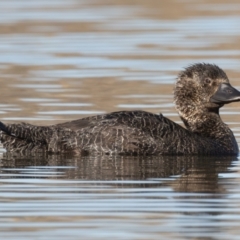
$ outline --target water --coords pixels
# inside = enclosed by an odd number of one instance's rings
[[[227,239],[230,235],[234,240],[234,232],[238,233],[239,208],[239,185],[236,179],[240,177],[238,171],[240,166],[236,158],[160,157],[156,158],[148,157],[143,158],[125,157],[84,157],[80,159],[71,159],[52,156],[42,159],[4,158],[0,175],[1,219],[1,234],[4,239],[19,239],[19,235],[26,239],[33,239],[43,235],[51,239],[79,239],[79,235],[85,239],[102,239],[106,238],[127,239],[156,239],[160,237],[183,239],[196,237],[201,238],[210,236],[214,239]]]
[[[142,109],[157,113],[161,111],[166,116],[176,122],[181,122],[174,108],[172,92],[177,73],[190,64],[197,62],[208,62],[217,64],[226,71],[233,86],[240,88],[239,80],[240,72],[240,47],[239,43],[240,5],[235,1],[222,2],[217,0],[212,0],[207,3],[196,1],[134,1],[127,0],[110,2],[105,0],[37,1],[12,0],[0,2],[0,82],[1,86],[0,119],[5,122],[13,122],[26,121],[34,124],[47,125],[79,118],[90,115],[125,109]],[[238,158],[168,157],[81,157],[46,155],[21,156],[7,154],[1,147],[0,172],[0,239],[7,239],[174,239],[239,239],[240,173],[240,166]],[[221,111],[222,119],[229,124],[240,145],[240,127],[239,102],[225,106]]]

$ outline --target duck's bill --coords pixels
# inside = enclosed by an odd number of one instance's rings
[[[226,104],[228,103],[240,101],[240,92],[236,89],[232,87],[229,83],[222,83],[219,87],[217,91],[210,99],[211,102],[219,104]]]

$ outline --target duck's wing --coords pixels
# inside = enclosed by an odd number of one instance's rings
[[[177,124],[166,118],[161,115],[140,111],[124,111],[95,116],[81,119],[65,123],[49,126],[36,126],[24,123],[18,124],[12,124],[8,125],[0,124],[0,139],[4,147],[9,151],[17,151],[21,152],[28,151],[38,151],[61,152],[69,151],[81,153],[84,152],[88,153],[97,152],[97,153],[139,155],[164,154],[168,154],[170,150],[172,154],[177,153],[177,148],[179,141],[179,136],[184,137],[188,131]]]
[[[175,147],[178,140],[177,135],[185,136],[188,131],[179,125],[161,115],[154,114],[142,111],[124,111],[120,112],[116,112],[109,114],[82,119],[60,125],[62,126],[71,128],[73,125],[76,132],[76,137],[73,144],[72,139],[66,140],[66,144],[81,146],[82,150],[88,152],[94,152],[112,154],[141,155],[164,154],[169,154],[168,150],[171,150],[174,155],[177,150]]]
[[[73,125],[76,132],[76,138],[65,140],[66,144],[70,144],[72,146],[81,146],[82,151],[89,153],[93,152],[110,154],[139,155],[184,154],[184,153],[192,150],[186,147],[189,145],[189,140],[192,134],[187,130],[176,123],[165,117],[161,114],[155,114],[143,111],[121,111],[119,112],[113,112],[113,113],[86,118],[67,123],[63,126],[71,128]]]

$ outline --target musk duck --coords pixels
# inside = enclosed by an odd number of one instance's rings
[[[40,152],[57,153],[92,154],[145,155],[213,155],[217,156],[224,155],[237,155],[239,150],[236,140],[231,130],[221,119],[219,115],[219,110],[223,105],[240,100],[240,92],[231,86],[228,78],[225,72],[217,66],[212,64],[198,63],[188,67],[179,73],[174,92],[174,101],[178,112],[185,126],[185,128],[161,115],[143,111],[121,111],[100,115],[88,117],[64,123],[48,126],[35,126],[27,123],[11,124],[4,124],[0,122],[0,139],[4,147],[9,152],[29,153]]]

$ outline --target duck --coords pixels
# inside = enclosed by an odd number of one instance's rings
[[[26,123],[5,124],[0,121],[0,140],[7,152],[12,152],[25,154],[29,153],[33,154],[39,152],[56,154],[67,153],[72,153],[78,155],[100,154],[113,155],[185,155],[232,156],[237,156],[239,151],[237,142],[232,131],[222,120],[219,114],[219,109],[225,105],[234,102],[240,101],[240,93],[236,88],[232,87],[226,74],[221,68],[216,65],[207,63],[196,63],[187,67],[179,73],[177,79],[174,90],[174,102],[179,115],[184,125],[184,127],[172,121],[161,114],[157,114],[138,110],[113,112],[84,118],[63,123],[47,126],[37,126]]]

